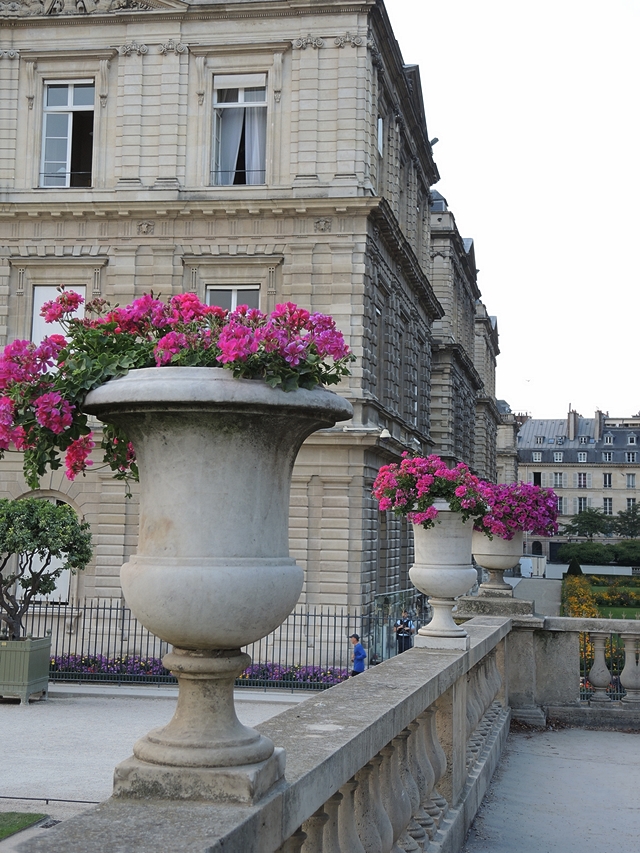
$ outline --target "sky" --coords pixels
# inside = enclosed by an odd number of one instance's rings
[[[445,196],[463,237],[474,238],[479,287],[489,313],[497,316],[501,350],[497,364],[496,397],[507,400],[513,412],[526,412],[535,418],[563,418],[570,406],[590,418],[597,408],[614,416],[631,416],[640,410],[638,356],[640,340],[640,259],[638,255],[640,196],[640,1],[634,0],[384,0],[406,64],[419,64],[429,137],[439,139],[433,151],[441,178],[435,189]]]

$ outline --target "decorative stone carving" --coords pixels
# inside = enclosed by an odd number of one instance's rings
[[[380,72],[383,70],[384,65],[383,61],[382,56],[375,42],[372,38],[369,38],[367,42],[367,47],[371,54],[372,62],[373,66]]]
[[[155,221],[145,220],[138,223],[137,227],[137,231],[138,235],[151,235],[154,233],[155,225]]]
[[[140,56],[144,55],[148,53],[148,47],[144,44],[135,42],[131,42],[124,45],[118,48],[120,55],[129,56],[135,53]]]
[[[35,93],[35,72],[37,65],[35,61],[27,61],[25,66],[27,82],[27,94],[28,108],[33,110],[33,105]]]
[[[282,81],[282,59],[283,53],[278,52],[274,53],[273,74],[273,88],[275,101],[279,103],[281,99]]]
[[[355,48],[364,45],[364,39],[360,36],[352,35],[348,32],[343,36],[337,36],[334,41],[334,44],[340,48],[344,48],[346,44],[350,44],[352,48]]]
[[[319,37],[312,37],[309,33],[308,36],[299,38],[292,41],[292,45],[294,49],[300,49],[305,50],[308,46],[312,46],[315,50],[324,46],[324,40]]]
[[[159,52],[164,55],[172,52],[176,55],[188,52],[188,46],[181,43],[175,41],[171,39],[166,43],[159,45]]]
[[[332,219],[328,218],[320,218],[315,220],[314,225],[314,230],[317,232],[330,232],[332,228]]]
[[[95,13],[117,13],[123,11],[146,11],[153,10],[153,6],[140,0],[0,0],[0,16],[6,17],[49,16],[60,16],[83,15]]]
[[[197,86],[196,93],[198,97],[198,102],[200,106],[204,103],[205,89],[205,63],[206,59],[205,56],[200,55],[196,57],[196,66]]]
[[[15,50],[0,50],[0,59],[19,59],[19,51]]]
[[[109,60],[100,60],[99,73],[99,97],[102,108],[106,106],[108,94],[108,73],[110,66]]]

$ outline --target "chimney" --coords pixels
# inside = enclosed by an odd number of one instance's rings
[[[567,435],[569,440],[572,441],[576,438],[578,430],[578,421],[579,417],[578,413],[570,408],[569,411],[567,421]]]
[[[595,440],[598,441],[602,438],[604,424],[604,420],[605,416],[603,412],[597,409],[595,413],[594,436]]]

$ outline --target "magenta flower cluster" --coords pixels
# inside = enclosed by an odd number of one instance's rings
[[[426,457],[412,456],[406,451],[400,463],[392,463],[381,468],[373,486],[373,495],[378,499],[380,511],[392,510],[396,515],[406,515],[412,523],[421,525],[427,529],[434,526],[438,513],[434,500],[446,500],[453,511],[461,513],[465,521],[469,518],[478,519],[486,513],[487,508],[480,491],[480,481],[463,462],[450,469],[441,458],[435,455]]]
[[[488,507],[488,511],[476,526],[476,529],[509,541],[517,532],[528,532],[538,536],[551,536],[558,532],[557,517],[557,497],[553,490],[525,483],[503,484],[495,484],[483,482],[481,486],[481,494]]]
[[[438,513],[433,501],[446,500],[452,511],[461,513],[464,520],[473,519],[474,527],[491,537],[495,535],[510,540],[516,532],[523,531],[549,536],[557,532],[557,497],[553,491],[528,484],[495,485],[479,479],[462,463],[450,469],[438,456],[414,457],[405,452],[401,462],[382,466],[374,483],[373,492],[381,511],[391,510],[397,515],[407,516],[409,520],[426,528],[434,526]]]
[[[66,475],[71,480],[93,463],[89,457],[95,444],[82,409],[87,392],[133,368],[161,366],[227,367],[237,378],[260,379],[286,391],[336,383],[348,373],[353,356],[331,317],[310,312],[291,303],[279,304],[269,316],[243,305],[231,313],[217,306],[204,305],[194,293],[177,294],[164,302],[150,293],[125,306],[112,308],[104,299],[96,299],[86,305],[84,318],[75,316],[84,301],[79,294],[60,288],[60,296],[45,304],[41,312],[46,321],[59,323],[66,334],[51,334],[39,344],[18,340],[8,345],[0,357],[0,459],[8,449],[23,451],[26,482],[35,489],[47,468],[60,468],[63,453]],[[118,479],[137,478],[134,447],[113,425],[104,427],[102,439],[103,458]]]

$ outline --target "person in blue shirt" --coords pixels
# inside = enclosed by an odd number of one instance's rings
[[[359,634],[353,633],[350,638],[353,648],[352,660],[353,662],[352,677],[365,671],[365,664],[364,662],[367,654],[360,642]]]

